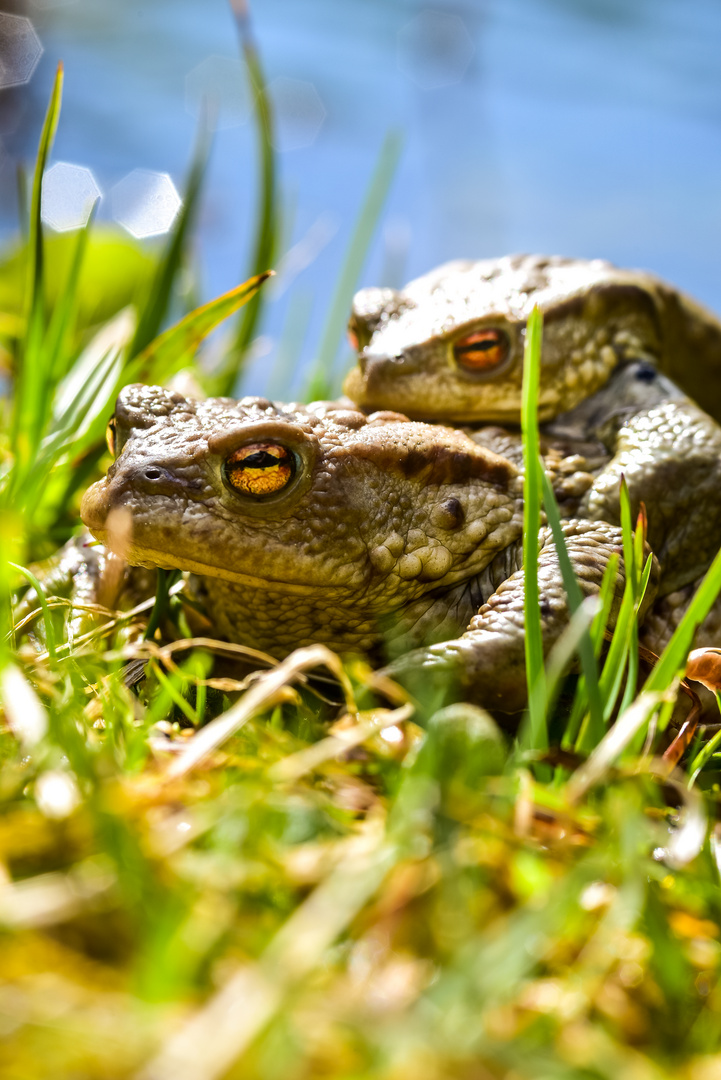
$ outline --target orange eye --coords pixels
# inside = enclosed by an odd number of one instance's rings
[[[109,422],[106,429],[106,444],[111,455],[115,458],[116,456],[116,426],[115,417],[112,417]]]
[[[359,337],[355,317],[351,317],[347,327],[347,338],[353,350],[358,351],[360,346]]]
[[[293,453],[282,445],[274,443],[256,443],[241,447],[225,460],[225,476],[228,483],[238,493],[262,498],[282,490],[292,479],[295,474],[296,463]]]
[[[491,372],[506,360],[509,350],[509,339],[503,331],[495,329],[488,329],[473,332],[463,338],[457,340],[453,346],[454,357],[459,365],[471,371],[484,372]]]

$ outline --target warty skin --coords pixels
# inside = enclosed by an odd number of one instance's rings
[[[445,421],[517,423],[520,412],[525,326],[535,305],[545,317],[538,419],[545,422],[573,408],[602,388],[618,365],[633,360],[648,360],[721,422],[721,322],[712,312],[649,272],[614,267],[610,262],[541,255],[515,255],[483,260],[458,260],[443,264],[399,290],[372,288],[361,290],[354,299],[349,328],[358,346],[359,363],[346,380],[345,393],[363,409],[395,408],[416,419]],[[453,344],[471,332],[491,328],[502,331],[509,346],[502,364],[492,370],[467,370],[454,356]]]
[[[514,463],[477,445],[462,432],[413,422],[397,414],[364,414],[328,404],[275,406],[259,398],[191,400],[157,387],[131,386],[120,393],[115,414],[117,457],[107,476],[86,492],[80,513],[91,532],[111,549],[118,543],[130,564],[179,568],[197,574],[209,616],[227,638],[283,656],[296,647],[320,641],[339,651],[379,652],[389,639],[396,654],[412,648],[400,667],[441,667],[460,695],[497,709],[516,711],[525,701],[522,548],[522,480]],[[296,473],[285,488],[265,499],[239,495],[228,482],[228,459],[260,445],[279,445],[293,455]],[[610,555],[621,552],[621,531],[614,525],[571,520],[564,524],[569,551],[585,594],[597,592]],[[544,647],[549,649],[567,623],[568,615],[556,554],[546,528],[539,537]],[[116,540],[112,527],[119,514],[131,522],[131,534]]]
[[[398,291],[369,289],[357,293],[349,326],[359,346],[358,363],[346,380],[345,391],[361,408],[399,407],[420,420],[464,423],[476,442],[499,446],[516,458],[520,450],[519,423],[525,325],[536,303],[545,316],[540,381],[541,440],[561,448],[567,461],[581,453],[592,476],[570,509],[574,517],[620,523],[620,481],[625,477],[634,513],[646,506],[649,542],[660,563],[659,595],[672,597],[646,630],[645,645],[660,652],[721,543],[721,429],[713,417],[721,417],[721,325],[715,315],[676,289],[647,272],[618,268],[607,262],[535,255],[446,263]],[[455,346],[474,332],[496,330],[506,345],[498,364],[466,371]],[[697,645],[718,644],[721,599],[697,635]],[[500,420],[511,427],[503,432],[487,426]],[[697,397],[701,408],[678,387]]]

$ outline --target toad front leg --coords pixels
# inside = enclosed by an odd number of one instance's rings
[[[606,444],[612,459],[600,470],[575,511],[579,517],[618,524],[620,517],[619,489],[622,478],[626,480],[634,514],[644,502],[648,519],[648,540],[661,565],[660,596],[664,596],[693,582],[707,570],[721,543],[721,505],[717,496],[721,482],[721,427],[648,363],[639,361],[622,365],[601,391],[545,429],[547,435],[569,436],[571,444],[593,436]]]
[[[122,558],[113,554],[101,546],[95,546],[90,536],[86,533],[69,540],[53,557],[31,567],[49,599],[60,598],[70,601],[68,605],[55,612],[56,634],[71,643],[92,627],[97,616],[91,608],[127,609],[152,596],[155,590],[155,572],[137,567],[129,567]],[[13,607],[14,622],[43,648],[47,646],[43,621],[32,616],[40,611],[36,590],[30,586]]]
[[[415,693],[437,693],[446,699],[469,700],[496,711],[517,712],[525,706],[527,699],[524,614],[525,590],[523,569],[515,569],[499,583],[460,638],[407,653],[384,669],[385,673]],[[622,557],[621,529],[608,524],[573,520],[563,523],[564,537],[573,568],[584,597],[598,593],[608,561],[614,553]],[[549,528],[541,530],[538,573],[544,654],[548,654],[568,623],[569,612],[557,554]],[[489,567],[493,584],[522,560],[520,539]],[[611,622],[615,619],[625,583],[622,561],[616,580]],[[655,560],[645,599],[644,607],[651,603],[658,581],[658,568]]]

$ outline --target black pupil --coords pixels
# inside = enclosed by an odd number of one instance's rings
[[[457,351],[461,353],[480,351],[488,351],[492,348],[496,347],[499,343],[498,339],[492,338],[473,343],[471,343],[457,347]]]
[[[238,464],[242,468],[265,469],[277,466],[282,460],[266,451],[258,451],[241,460]]]

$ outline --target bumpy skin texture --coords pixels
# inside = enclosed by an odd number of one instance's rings
[[[406,658],[411,667],[425,661],[446,664],[473,700],[502,709],[515,709],[524,696],[522,593],[521,554],[522,482],[515,464],[477,445],[462,432],[413,422],[397,414],[364,414],[329,404],[275,406],[263,399],[193,401],[156,387],[134,386],[122,391],[116,406],[117,459],[105,478],[85,493],[81,514],[90,531],[112,549],[116,544],[113,521],[130,514],[133,538],[122,537],[122,552],[131,564],[179,568],[199,575],[209,614],[227,637],[282,656],[295,647],[321,641],[338,650],[374,650],[390,639],[397,653],[423,643],[458,639],[455,644],[417,651]],[[272,443],[288,449],[296,462],[295,477],[280,491],[264,499],[239,494],[228,482],[227,459],[248,447]],[[567,522],[573,562],[588,591],[597,589],[611,553],[621,551],[620,530],[608,523]],[[545,645],[549,648],[568,620],[555,551],[546,532],[540,537]]]
[[[527,319],[536,304],[545,315],[539,417],[546,421],[574,407],[604,385],[620,361],[648,358],[716,418],[721,421],[721,323],[714,315],[683,294],[646,272],[620,269],[602,260],[580,260],[534,255],[517,255],[496,259],[448,262],[399,290],[364,289],[355,296],[349,328],[359,344],[359,364],[346,379],[346,394],[365,409],[396,408],[417,419],[466,422],[479,420],[516,423],[520,410],[524,334]],[[454,360],[453,343],[473,330],[500,329],[509,337],[508,359],[492,373],[464,371]]]
[[[721,416],[721,323],[709,312],[648,273],[617,269],[607,262],[516,255],[498,260],[448,263],[398,292],[366,289],[356,296],[351,325],[362,347],[358,366],[347,379],[346,392],[364,407],[383,402],[427,420],[453,419],[478,424],[503,418],[510,424],[519,424],[524,324],[535,303],[545,312],[540,395],[543,439],[561,446],[566,460],[583,453],[593,478],[570,512],[579,517],[619,523],[619,481],[625,475],[634,510],[646,504],[650,543],[661,564],[661,596],[695,582],[708,567],[721,541],[721,428],[661,372],[668,371],[714,415]],[[491,327],[504,331],[511,342],[508,357],[493,373],[479,375],[462,370],[453,357],[453,342],[473,331]],[[588,464],[590,442],[603,448],[593,465]],[[475,441],[487,442],[486,428],[474,432]]]
[[[665,595],[695,581],[707,568],[721,545],[721,429],[710,417],[678,390],[672,382],[645,362],[622,364],[603,389],[575,410],[546,427],[546,437],[565,435],[572,445],[574,431],[582,438],[596,437],[609,448],[611,459],[600,468],[575,509],[580,517],[615,522],[619,521],[619,485],[623,476],[627,482],[633,508],[638,508],[643,501],[647,511],[649,543],[660,561],[662,572],[660,595]]]
[[[397,661],[388,669],[390,674],[411,686],[424,684],[424,676],[437,677],[439,687],[452,683],[458,696],[473,700],[482,699],[484,705],[497,711],[514,712],[523,708],[527,698],[525,668],[524,615],[525,600],[523,572],[520,566],[515,573],[502,582],[470,622],[467,632],[458,639],[413,652]],[[610,543],[619,532],[610,526],[572,520],[563,525],[567,549],[583,594],[587,596],[599,592]],[[541,546],[538,569],[541,621],[545,653],[556,642],[569,618],[565,592],[549,530],[543,529],[539,538]],[[620,595],[618,590],[610,620],[615,619]],[[653,594],[657,577],[654,570]]]

